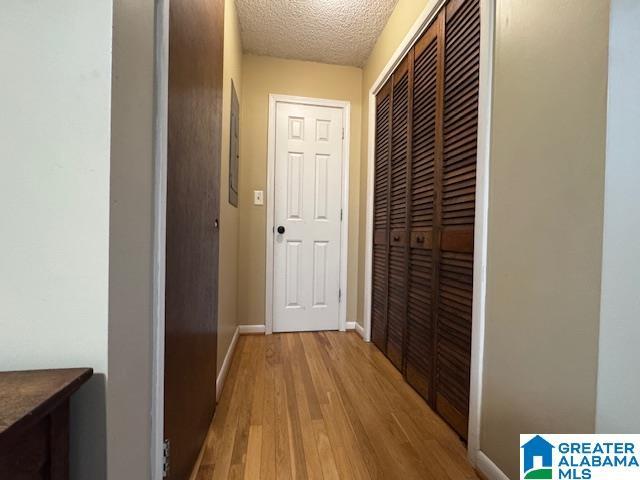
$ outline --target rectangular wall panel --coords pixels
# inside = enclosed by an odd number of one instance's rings
[[[327,220],[328,204],[328,186],[329,166],[330,156],[325,154],[317,154],[315,160],[315,181],[314,204],[314,212],[315,220]]]
[[[287,200],[287,219],[302,219],[303,185],[303,179],[304,157],[303,153],[289,153],[287,165],[287,177],[288,181]]]
[[[330,142],[330,132],[331,122],[328,120],[316,120],[316,141],[321,142]]]
[[[289,140],[304,140],[304,118],[300,117],[289,117]]]
[[[286,277],[285,282],[285,302],[287,308],[300,308],[301,304],[300,297],[300,292],[301,288],[300,281],[300,273],[302,249],[302,242],[298,241],[287,241],[286,250],[286,262],[285,273]]]
[[[327,305],[327,291],[328,249],[329,243],[322,241],[314,241],[313,258],[313,270],[312,299],[312,307],[322,307]]]

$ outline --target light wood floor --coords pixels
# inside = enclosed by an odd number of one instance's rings
[[[373,345],[364,343],[356,333],[327,332],[260,336],[244,336],[239,339],[231,368],[208,437],[197,480],[226,479],[367,479],[371,478],[452,480],[477,478],[467,461],[465,448],[453,432],[402,379],[401,375]]]

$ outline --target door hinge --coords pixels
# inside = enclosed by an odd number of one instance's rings
[[[341,209],[340,212],[340,221],[344,220],[343,219],[343,209]]]
[[[170,469],[170,441],[166,438],[163,443],[163,455],[162,470],[163,478],[167,477]]]
[[[342,295],[341,293],[341,289],[339,289],[339,303],[341,303],[341,299]]]
[[[342,138],[344,141],[345,135],[345,130],[343,126],[342,131]]]

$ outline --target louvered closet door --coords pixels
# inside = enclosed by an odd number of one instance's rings
[[[404,374],[406,379],[463,438],[467,435],[470,382],[471,334],[473,287],[473,240],[475,208],[478,113],[480,21],[479,0],[450,0],[393,74],[391,84],[382,89],[377,100],[376,152],[372,312],[372,334],[374,342]]]
[[[376,100],[376,132],[374,177],[375,181],[374,196],[374,235],[372,281],[372,310],[371,314],[372,322],[371,333],[374,344],[384,352],[386,352],[387,310],[388,244],[389,236],[388,232],[389,174],[390,137],[391,101],[391,81],[378,94]]]
[[[466,438],[467,432],[469,401],[473,280],[473,241],[475,210],[478,112],[479,76],[480,14],[478,0],[449,2],[446,9],[445,47],[444,133],[442,223],[436,339],[436,409],[456,430],[460,435]]]
[[[392,110],[390,179],[389,242],[389,256],[387,328],[387,335],[386,354],[391,361],[398,369],[402,369],[404,332],[406,320],[407,280],[407,195],[408,139],[409,113],[409,62],[407,58],[393,75],[392,90]]]
[[[440,98],[442,94],[442,76],[441,61],[443,53],[441,37],[443,16],[425,32],[414,48],[412,123],[412,141],[410,175],[410,232],[408,307],[405,371],[406,380],[426,399],[430,399],[433,368],[433,342],[434,336],[432,308],[434,291],[433,286],[434,266],[433,243],[436,155],[442,155],[441,125],[442,109]]]

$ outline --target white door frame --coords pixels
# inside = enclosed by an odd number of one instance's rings
[[[168,122],[168,90],[169,32],[169,0],[155,0],[155,70],[154,77],[155,99],[154,132],[154,220],[153,287],[153,353],[151,407],[151,438],[150,467],[152,480],[159,480],[163,479],[164,433],[164,379],[165,357],[165,302],[166,258],[166,220],[167,174]]]
[[[347,285],[348,229],[349,165],[350,125],[350,102],[283,95],[269,94],[269,101],[267,176],[266,245],[265,318],[266,334],[273,334],[273,311],[274,239],[274,216],[275,212],[274,203],[275,166],[276,142],[276,109],[277,103],[284,103],[337,108],[343,110],[343,121],[344,133],[342,153],[342,172],[341,203],[342,213],[340,251],[340,285],[341,297],[339,307],[339,331],[346,331],[346,308],[348,296]]]
[[[471,377],[468,443],[468,458],[474,466],[484,459],[480,446],[480,427],[485,315],[487,241],[491,118],[492,90],[496,0],[480,0],[481,16],[479,109],[475,231],[472,329]],[[367,195],[366,217],[365,278],[364,305],[364,339],[370,342],[371,332],[372,245],[373,241],[373,208],[376,94],[383,87],[405,55],[433,21],[446,0],[430,0],[425,8],[394,53],[369,91]]]

